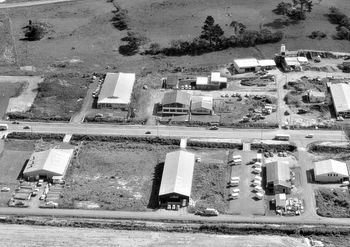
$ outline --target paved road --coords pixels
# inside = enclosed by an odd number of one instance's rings
[[[42,209],[6,208],[0,208],[0,216],[12,215],[23,216],[47,216],[70,217],[93,218],[123,219],[144,220],[154,220],[187,221],[217,222],[218,223],[223,222],[232,223],[236,222],[255,223],[288,224],[286,223],[309,225],[318,225],[322,224],[329,225],[339,225],[350,226],[350,221],[346,218],[327,218],[316,216],[312,218],[310,217],[305,217],[304,215],[291,217],[261,216],[224,215],[220,215],[217,217],[203,217],[185,213],[181,213],[174,211],[169,211],[165,210],[154,212],[139,212],[117,211],[91,210],[67,209]]]
[[[291,135],[291,141],[296,141],[301,147],[305,147],[308,143],[316,141],[345,141],[346,138],[342,131],[318,130],[282,130],[274,129],[270,130],[252,129],[241,129],[223,128],[211,131],[204,128],[192,127],[166,126],[154,126],[132,125],[121,125],[99,124],[59,123],[54,123],[24,122],[18,125],[9,124],[9,131],[52,133],[75,134],[104,135],[133,135],[146,136],[145,131],[151,131],[151,135],[167,136],[171,137],[202,138],[210,138],[241,139],[244,141],[250,141],[254,139],[265,139],[269,140],[273,139],[275,135],[279,133]],[[309,133],[314,133],[314,139],[308,139],[304,137]],[[30,126],[30,130],[24,130],[23,126]]]
[[[0,9],[12,8],[23,7],[27,7],[41,5],[48,4],[59,3],[72,1],[74,0],[44,0],[42,1],[34,1],[28,2],[10,3],[1,3],[0,5]]]

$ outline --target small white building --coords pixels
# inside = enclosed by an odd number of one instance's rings
[[[286,66],[290,69],[295,70],[299,70],[301,69],[301,65],[297,57],[286,57],[284,58]]]
[[[328,160],[319,161],[314,163],[314,171],[315,181],[319,182],[328,183],[336,183],[344,181],[347,181],[349,178],[349,172],[346,163],[337,161],[332,159],[328,159]]]
[[[309,91],[308,92],[308,98],[310,103],[320,103],[325,101],[325,94],[326,93],[317,91],[311,90]]]
[[[274,69],[276,68],[276,64],[274,60],[272,59],[266,59],[262,60],[258,60],[258,63],[261,69],[269,70]]]
[[[238,73],[254,72],[259,70],[260,68],[260,66],[257,59],[255,58],[245,58],[243,59],[235,59],[233,62],[234,67]]]
[[[227,83],[227,78],[225,77],[221,77],[221,76],[220,72],[211,72],[211,83]]]
[[[298,62],[302,65],[305,65],[309,63],[308,59],[305,57],[297,57]]]

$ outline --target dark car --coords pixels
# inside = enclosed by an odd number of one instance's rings
[[[220,129],[216,126],[212,126],[208,129],[211,130],[217,130]]]
[[[23,129],[30,129],[30,126],[24,126]]]
[[[19,122],[17,121],[13,121],[12,124],[19,124]]]
[[[145,134],[151,134],[151,132],[150,131],[146,131]]]

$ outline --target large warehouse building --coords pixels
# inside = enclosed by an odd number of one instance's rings
[[[336,116],[346,117],[349,118],[350,116],[350,85],[348,84],[343,83],[340,83],[336,84],[332,84],[330,85],[330,89],[332,96],[333,103],[336,114]]]
[[[166,206],[167,208],[169,205],[173,208],[174,206],[179,207],[187,206],[188,205],[191,192],[193,175],[195,159],[195,154],[186,151],[180,150],[174,152],[168,153],[166,156],[162,178],[161,183],[159,194],[159,200],[162,207]]]
[[[290,172],[289,163],[287,162],[275,161],[266,164],[266,174],[267,178],[266,185],[267,189],[274,193],[275,194],[284,193],[289,194],[291,191]]]
[[[69,165],[71,159],[73,155],[73,149],[51,149],[44,151],[38,152],[34,152],[31,156],[23,172],[23,176],[27,178],[35,178],[33,179],[39,178],[52,179],[53,176],[64,176]]]
[[[330,160],[325,160],[317,162],[314,163],[314,171],[315,181],[319,182],[328,183],[336,183],[344,181],[349,180],[349,174],[348,169],[346,163],[337,161],[332,159],[328,159]]]
[[[102,83],[102,88],[100,93],[98,97],[97,106],[100,108],[110,108],[117,109],[128,110],[131,99],[132,92],[135,81],[135,73],[107,73],[106,77],[103,84]]]

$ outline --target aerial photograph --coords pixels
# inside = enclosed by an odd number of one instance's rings
[[[350,247],[350,0],[0,0],[0,247],[83,246],[147,247],[151,246],[226,247]]]

